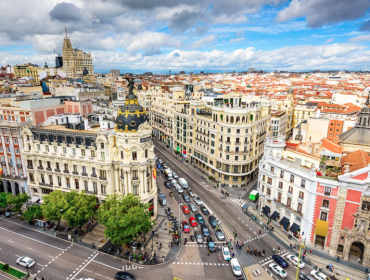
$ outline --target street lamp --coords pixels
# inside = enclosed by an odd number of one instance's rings
[[[154,254],[154,247],[153,242],[154,236],[153,223],[151,223],[152,231],[152,258]]]
[[[181,244],[181,239],[180,237],[181,233],[181,228],[180,230],[181,225],[180,224],[179,231],[179,245],[180,243],[179,247]],[[180,213],[181,215],[180,210],[180,206],[184,204],[180,203],[179,204],[179,225],[180,223]]]
[[[298,259],[297,265],[296,280],[300,279],[298,277],[300,276],[298,276],[299,274],[299,267],[300,261],[302,250],[302,249],[306,248],[305,247],[304,243],[300,241],[299,246],[300,246],[299,250]]]

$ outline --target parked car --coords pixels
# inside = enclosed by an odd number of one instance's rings
[[[299,278],[303,280],[314,280],[316,279],[312,276],[308,274],[303,273],[299,275]]]
[[[199,224],[204,224],[205,222],[201,214],[197,213],[196,212],[195,217]]]
[[[215,234],[218,240],[221,241],[225,240],[225,237],[222,231],[220,230],[222,229],[218,229],[214,231]]]
[[[168,167],[166,163],[163,162],[162,165],[163,169],[166,169]]]
[[[115,278],[117,280],[135,280],[135,277],[131,274],[127,272],[123,271],[120,271],[116,273]]]
[[[315,279],[320,280],[329,280],[329,276],[328,278],[324,273],[314,270],[313,269],[310,273]]]
[[[190,212],[188,207],[184,205],[183,207],[182,205],[182,209],[184,213],[185,214],[189,214]]]
[[[294,255],[289,255],[286,257],[293,265],[297,266],[298,264],[298,257]],[[304,268],[305,266],[305,264],[301,259],[299,263],[299,268]]]
[[[184,193],[182,195],[183,200],[188,203],[190,203],[190,199],[189,196]]]
[[[205,206],[201,206],[200,208],[203,214],[205,215],[209,215],[209,211],[208,210]]]
[[[194,234],[196,238],[196,240],[198,244],[202,244],[203,242],[203,238],[200,232],[195,232]]]
[[[236,258],[232,258],[230,261],[230,266],[232,270],[234,275],[237,276],[241,276],[242,274],[242,270],[240,265],[237,259]]]
[[[191,211],[194,213],[198,212],[198,210],[194,204],[190,203],[188,205]]]
[[[189,224],[190,222],[191,226],[196,227],[197,225],[197,223],[194,217],[190,217],[189,220]]]
[[[17,259],[16,264],[17,264],[24,267],[28,266],[29,268],[33,266],[34,264],[35,266],[35,261],[32,259],[28,257],[24,256],[25,257],[21,257]]]
[[[198,197],[195,197],[194,199],[195,203],[199,206],[202,206],[203,204],[202,200]]]
[[[223,245],[222,248],[223,259],[227,261],[229,261],[231,257],[230,251],[228,247],[228,246]]]
[[[213,228],[217,228],[216,227],[218,224],[216,218],[213,216],[209,216],[209,222]]]
[[[162,166],[159,164],[155,165],[157,166],[157,169],[162,170]]]
[[[280,267],[287,268],[289,265],[284,258],[278,255],[273,255],[272,258]]]
[[[194,197],[197,195],[191,190],[189,190],[187,191],[190,197]]]
[[[167,188],[172,188],[172,186],[170,182],[169,181],[165,181],[164,184]]]
[[[276,264],[275,263],[271,263],[269,266],[271,270],[280,276],[280,277],[285,278],[286,278],[288,274],[287,274],[285,270]]]
[[[158,157],[157,162],[160,164],[164,163],[163,162],[163,160],[159,158]]]
[[[216,250],[215,244],[214,243],[212,237],[208,237],[207,240],[207,246],[210,252],[215,252]]]
[[[178,179],[179,177],[178,176],[174,171],[172,174],[174,179]]]
[[[190,231],[190,227],[187,221],[183,221],[182,224],[182,228],[184,232],[185,233],[189,233]]]
[[[179,194],[183,193],[183,189],[179,186],[176,186],[175,188],[176,190]]]
[[[168,180],[172,180],[173,178],[172,173],[170,173],[167,175],[166,176]]]
[[[174,179],[172,179],[171,182],[172,185],[177,184],[178,184],[176,180]]]
[[[209,237],[210,235],[210,234],[209,230],[207,226],[203,224],[202,226],[201,224],[201,230],[203,234],[205,237]]]

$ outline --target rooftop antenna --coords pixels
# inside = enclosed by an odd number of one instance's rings
[[[65,25],[65,34],[66,38],[68,38],[67,35],[67,29]]]

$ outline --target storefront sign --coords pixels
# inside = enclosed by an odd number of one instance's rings
[[[142,138],[140,139],[140,143],[147,142],[151,140],[151,135],[150,137]]]

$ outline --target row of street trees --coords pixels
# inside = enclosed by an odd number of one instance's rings
[[[52,192],[48,195],[43,197],[43,203],[40,205],[36,204],[31,206],[22,214],[22,210],[24,203],[28,201],[30,197],[26,194],[19,194],[14,196],[10,193],[0,193],[0,208],[12,207],[12,211],[21,214],[25,220],[32,222],[36,219],[46,218],[48,220],[57,221],[59,228],[61,220],[65,220],[70,228],[74,228],[79,226],[81,231],[82,225],[92,218],[96,218],[106,227],[105,236],[110,239],[113,244],[127,244],[134,239],[145,234],[150,231],[153,223],[149,210],[149,204],[141,203],[140,197],[130,194],[126,195],[118,194],[108,195],[104,203],[103,203],[96,212],[96,195],[89,195],[84,192],[70,191],[72,192],[63,192],[58,190]]]

